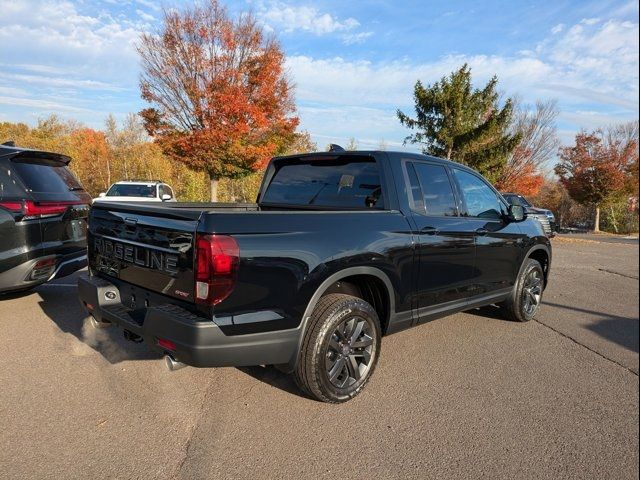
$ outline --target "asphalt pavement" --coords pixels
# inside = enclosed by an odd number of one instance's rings
[[[361,395],[344,405],[326,405],[301,396],[290,379],[273,368],[184,369],[169,373],[157,355],[149,353],[144,345],[125,341],[118,329],[97,330],[87,324],[86,315],[77,302],[74,276],[0,302],[0,478],[23,479],[56,478],[186,478],[220,479],[229,478],[492,478],[638,478],[638,246],[556,238],[551,278],[537,321],[522,324],[505,321],[493,307],[444,318],[383,339],[380,363],[373,379]]]
[[[637,246],[639,242],[639,238],[637,234],[633,235],[615,235],[603,233],[599,234],[589,233],[571,233],[569,234],[559,234],[558,237],[560,238],[584,240],[606,243],[624,244],[635,245]]]

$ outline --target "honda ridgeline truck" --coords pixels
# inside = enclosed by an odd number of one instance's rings
[[[537,312],[550,270],[551,246],[538,221],[527,219],[521,206],[508,204],[483,176],[460,164],[424,155],[374,151],[330,152],[274,158],[267,167],[256,204],[190,204],[94,203],[90,212],[88,238],[89,276],[79,280],[79,297],[97,326],[120,325],[129,339],[145,341],[152,349],[164,354],[169,366],[175,368],[185,364],[200,367],[272,365],[293,374],[302,391],[324,402],[343,402],[359,394],[373,373],[380,353],[382,336],[450,314],[490,304],[500,304],[509,318],[528,322]]]

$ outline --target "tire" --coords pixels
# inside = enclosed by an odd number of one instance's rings
[[[341,403],[349,400],[361,392],[371,377],[376,367],[380,349],[381,329],[378,317],[372,306],[360,298],[343,294],[330,294],[321,298],[312,314],[305,332],[294,375],[297,385],[310,396],[320,401],[330,403]]]
[[[532,320],[535,316],[541,303],[542,295],[544,288],[544,273],[541,264],[533,259],[527,258],[518,278],[513,292],[510,297],[502,305],[503,310],[507,318],[514,321],[525,322]]]

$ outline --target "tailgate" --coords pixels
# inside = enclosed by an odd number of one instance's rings
[[[134,204],[97,203],[92,207],[89,224],[88,246],[90,267],[105,276],[116,278],[152,291],[185,301],[193,301],[194,287],[194,242],[196,229],[201,212],[194,209],[173,208],[163,205],[153,207]]]

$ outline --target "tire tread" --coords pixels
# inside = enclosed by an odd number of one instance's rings
[[[377,319],[375,311],[370,305],[360,298],[345,294],[334,293],[321,297],[310,316],[304,335],[296,368],[293,373],[295,382],[302,391],[309,396],[327,403],[339,403],[339,401],[327,396],[323,391],[319,381],[314,372],[317,366],[314,357],[315,351],[315,345],[321,335],[325,321],[332,314],[345,308],[350,303],[357,302],[358,306],[366,308]],[[367,382],[365,381],[357,390],[350,395],[350,399],[361,391]]]

